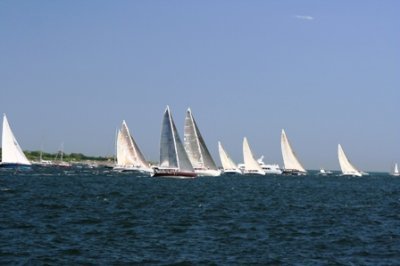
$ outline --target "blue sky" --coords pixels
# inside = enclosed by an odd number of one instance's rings
[[[185,111],[190,106],[210,150],[219,165],[216,141],[220,140],[237,163],[242,161],[242,140],[246,135],[256,156],[265,155],[265,161],[282,164],[280,148],[280,132],[283,127],[306,169],[330,168],[338,169],[337,144],[341,143],[351,161],[360,169],[388,171],[395,161],[400,162],[400,132],[398,103],[400,96],[400,49],[399,18],[400,2],[395,0],[337,1],[87,1],[0,1],[0,111],[6,113],[16,136],[23,149],[56,152],[63,142],[65,152],[80,152],[92,155],[109,155],[114,153],[115,130],[125,118],[135,139],[148,159],[158,161],[161,121],[166,105],[170,105],[175,121],[182,134]]]

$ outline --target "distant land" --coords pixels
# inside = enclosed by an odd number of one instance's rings
[[[63,161],[72,162],[92,161],[105,162],[110,162],[114,160],[114,158],[113,157],[101,156],[88,156],[81,153],[74,153],[66,154],[68,153],[63,153]],[[42,152],[42,159],[45,160],[60,160],[61,158],[61,152],[55,153],[50,153],[38,151],[24,151],[25,154],[29,161],[39,161],[40,159],[40,155]],[[0,160],[1,158],[2,150],[0,147]]]

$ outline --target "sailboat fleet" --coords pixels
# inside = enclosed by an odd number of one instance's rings
[[[199,176],[217,176],[224,174],[264,175],[268,174],[306,175],[307,173],[296,154],[283,128],[281,134],[281,149],[284,167],[280,168],[278,164],[264,164],[262,155],[258,160],[254,155],[247,138],[243,138],[243,164],[236,164],[218,140],[218,152],[222,167],[218,168],[208,149],[190,108],[186,112],[183,140],[182,142],[175,125],[169,106],[167,106],[163,116],[160,143],[160,159],[158,165],[151,165],[145,158],[131,134],[125,119],[116,134],[116,163],[112,170],[124,172],[135,172],[157,177],[193,178]],[[4,113],[2,132],[2,160],[0,164],[0,168],[31,167],[31,163],[24,154],[12,131],[6,115]],[[350,162],[341,145],[338,143],[338,159],[342,176],[360,177],[369,174],[358,169]],[[390,173],[394,176],[400,176],[397,162]],[[321,168],[318,174],[323,176],[332,175],[331,171]]]

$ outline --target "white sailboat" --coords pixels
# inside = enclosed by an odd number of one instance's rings
[[[186,113],[184,131],[184,147],[186,151],[190,161],[195,171],[198,176],[218,176],[222,173],[218,169],[213,159],[210,154],[202,136],[195,121],[190,108],[189,108]]]
[[[160,158],[159,167],[154,168],[154,172],[153,176],[173,177],[184,178],[191,178],[196,177],[197,174],[195,173],[187,154],[181,141],[177,131],[170,111],[169,106],[167,106],[163,118],[161,134],[160,149]]]
[[[304,175],[308,172],[305,169],[299,161],[295,153],[292,148],[284,130],[285,129],[282,129],[281,138],[281,148],[284,166],[283,173],[285,174],[300,175]]]
[[[0,167],[10,167],[27,166],[32,165],[23,152],[14,135],[11,129],[5,114],[3,114],[2,142],[2,161]]]
[[[70,167],[73,165],[69,162],[64,161],[64,145],[62,142],[61,145],[60,149],[56,155],[56,158],[54,160],[52,165],[59,167]]]
[[[393,171],[391,174],[391,175],[396,176],[400,176],[400,173],[398,168],[398,164],[396,163],[395,163]]]
[[[220,158],[223,169],[223,173],[226,174],[242,174],[242,172],[233,161],[224,149],[220,141],[218,141],[218,145],[219,153]]]
[[[143,155],[138,146],[131,135],[128,127],[124,119],[121,126],[121,127],[118,131],[116,144],[117,152],[117,160],[116,165],[113,169],[117,171],[129,171],[145,173],[152,173],[153,171],[150,167],[149,163],[145,159]]]
[[[244,167],[244,174],[250,174],[265,175],[265,173],[262,169],[260,165],[254,157],[246,137],[244,137],[243,144]]]
[[[363,172],[359,171],[356,167],[351,164],[343,150],[340,144],[338,144],[338,157],[340,166],[342,173],[342,175],[347,176],[359,176],[359,177],[363,176]]]

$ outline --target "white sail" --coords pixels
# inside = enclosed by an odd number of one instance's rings
[[[32,165],[26,157],[16,139],[11,129],[6,116],[4,113],[3,118],[2,143],[2,164],[13,164],[28,165]]]
[[[338,157],[341,170],[343,175],[360,176],[362,176],[362,172],[360,171],[355,167],[351,164],[343,150],[340,144],[338,144]]]
[[[398,164],[396,163],[395,163],[392,175],[395,176],[400,176],[400,173],[398,168]]]
[[[218,144],[219,154],[222,166],[225,173],[229,173],[227,172],[234,173],[241,173],[240,169],[237,166],[230,157],[224,149],[220,141],[218,141]]]
[[[220,174],[215,163],[210,154],[202,136],[195,121],[190,108],[187,111],[185,119],[184,136],[184,147],[186,151],[190,161],[194,169],[198,174],[205,175],[211,175],[215,176]]]
[[[186,152],[178,134],[176,127],[171,114],[169,107],[167,105],[164,115],[163,119],[161,136],[160,149],[160,167],[165,168],[173,168],[178,169],[182,171],[193,172],[193,168]]]
[[[299,161],[295,153],[292,148],[284,130],[282,128],[281,141],[281,148],[284,166],[285,170],[294,170],[302,173],[306,173],[306,171],[302,165]]]
[[[245,173],[258,174],[265,175],[265,173],[253,155],[246,137],[244,137],[243,144],[243,151],[244,161]]]
[[[135,170],[135,169],[143,171],[151,171],[148,163],[145,159],[143,155],[138,146],[129,132],[129,129],[124,119],[120,130],[118,130],[117,141],[117,164],[116,169],[127,170]]]

